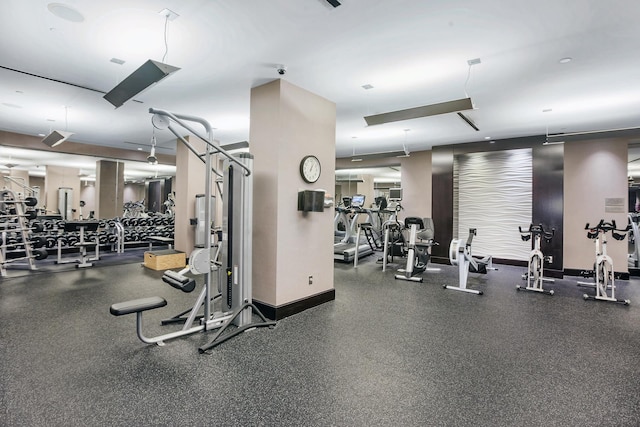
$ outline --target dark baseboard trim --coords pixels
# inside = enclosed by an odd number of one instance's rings
[[[514,260],[508,259],[497,258],[493,258],[492,261],[495,264],[509,265],[514,266],[527,267],[528,263],[527,261]],[[449,258],[434,256],[433,255],[430,259],[431,262],[435,264],[445,264],[450,265]]]
[[[564,272],[561,270],[557,270],[546,268],[544,270],[544,276],[546,277],[562,279],[564,278]]]
[[[512,266],[525,267],[525,269],[528,265],[528,261],[517,260],[507,259],[497,258],[493,258],[493,263],[497,264],[508,265]]]
[[[305,310],[322,304],[331,301],[335,300],[335,289],[331,289],[321,293],[277,307],[253,299],[253,303],[257,306],[264,316],[272,320],[280,320],[284,318],[301,312]]]
[[[575,269],[565,269],[564,272],[565,275],[583,277],[580,273],[585,270]],[[614,272],[614,278],[616,279],[625,280],[629,280],[630,274],[626,272]]]

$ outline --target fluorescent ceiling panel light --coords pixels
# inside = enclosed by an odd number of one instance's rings
[[[342,4],[339,1],[335,0],[326,0],[329,4],[333,6],[334,8],[339,6]]]
[[[470,98],[464,98],[456,100],[450,101],[402,110],[363,117],[369,126],[393,122],[425,117],[473,109],[473,105]]]
[[[117,108],[136,95],[181,68],[176,67],[156,61],[148,60],[146,62],[105,95],[104,98]]]
[[[42,142],[52,148],[66,141],[66,140],[75,133],[63,131],[58,131],[54,130],[47,136],[42,140]]]

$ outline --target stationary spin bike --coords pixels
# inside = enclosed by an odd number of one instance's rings
[[[613,264],[612,258],[607,255],[607,244],[606,233],[611,232],[612,237],[616,240],[624,240],[630,227],[623,229],[617,229],[615,219],[608,223],[601,219],[599,223],[594,227],[590,227],[587,222],[585,229],[588,238],[594,240],[596,257],[594,267],[594,271],[583,271],[581,274],[586,277],[595,277],[595,282],[591,283],[587,282],[578,282],[579,286],[596,287],[596,296],[591,296],[585,293],[582,297],[586,300],[599,300],[618,303],[626,305],[630,305],[630,300],[615,299],[615,288]],[[608,292],[610,289],[610,296]]]
[[[533,291],[553,295],[555,291],[543,289],[543,282],[554,282],[554,279],[546,278],[543,277],[544,267],[544,262],[549,262],[551,258],[545,257],[541,250],[541,242],[543,238],[547,242],[551,241],[555,232],[553,228],[549,231],[544,230],[542,223],[538,225],[530,224],[529,230],[524,230],[520,227],[518,227],[523,241],[529,241],[532,237],[534,238],[533,247],[529,254],[528,267],[528,272],[522,275],[523,280],[527,280],[527,286],[524,288],[518,285],[515,289],[520,290]]]

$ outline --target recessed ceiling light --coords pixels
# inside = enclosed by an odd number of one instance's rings
[[[568,63],[572,61],[572,58],[570,57],[563,57],[565,58],[561,58],[558,62],[561,64],[565,64]]]
[[[366,85],[362,85],[361,87],[366,90],[369,90],[374,88],[374,86],[370,84],[364,84]]]
[[[493,144],[496,142],[493,140],[492,140],[488,143]]]
[[[59,3],[51,3],[46,6],[51,13],[60,18],[72,22],[80,22],[84,21],[84,16],[78,11],[67,5]]]
[[[142,151],[143,149],[139,147],[137,149],[138,151]]]
[[[110,62],[120,65],[122,65],[126,62],[124,60],[117,58],[112,58],[111,57]]]
[[[43,137],[46,135],[43,133],[39,133],[38,136]]]
[[[486,136],[485,139],[485,140],[489,140],[492,138],[490,136]]]
[[[551,108],[547,108],[542,110],[543,113],[551,112],[554,110]]]
[[[51,119],[49,118],[47,119],[46,120],[46,121],[53,122],[57,121],[55,119]]]
[[[25,93],[24,92],[20,90],[16,90],[15,92],[21,94]]]

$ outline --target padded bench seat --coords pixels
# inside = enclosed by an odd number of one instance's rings
[[[169,249],[171,249],[174,242],[174,238],[161,236],[149,236],[148,235],[147,240],[149,243],[149,250],[152,250],[152,245],[154,242],[157,243],[163,243],[168,245]]]
[[[114,304],[110,308],[110,313],[115,316],[119,316],[159,308],[167,305],[167,301],[163,298],[158,296],[150,297],[132,300]]]

